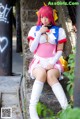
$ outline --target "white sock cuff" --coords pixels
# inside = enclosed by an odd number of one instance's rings
[[[42,85],[44,85],[44,82],[37,80],[36,79],[34,83]]]
[[[58,82],[54,84],[50,87],[53,88],[58,87],[60,84],[60,86],[62,85]]]

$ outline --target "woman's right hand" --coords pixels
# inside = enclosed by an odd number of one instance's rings
[[[41,34],[42,33],[44,33],[49,29],[43,25],[40,29]]]
[[[48,64],[46,68],[46,70],[48,70],[53,69],[53,65],[52,64]]]

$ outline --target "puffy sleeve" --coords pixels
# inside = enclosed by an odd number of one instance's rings
[[[58,43],[63,43],[67,41],[66,34],[63,28],[59,28],[59,34],[58,39]]]
[[[32,26],[34,27],[31,27],[30,31],[29,31],[27,39],[28,41],[33,40],[34,40],[35,36],[36,26]]]

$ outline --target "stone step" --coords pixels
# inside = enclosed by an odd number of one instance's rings
[[[11,108],[12,110],[12,118],[10,119],[23,119],[22,110],[22,104],[21,106],[22,98],[20,96],[20,91],[21,93],[20,89],[21,89],[22,76],[20,75],[18,76],[1,76],[0,79],[0,90],[1,104],[1,108]],[[6,119],[5,117],[4,119]]]

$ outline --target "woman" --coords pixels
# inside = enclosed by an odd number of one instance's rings
[[[30,51],[34,53],[34,58],[31,63],[29,67],[29,72],[33,80],[34,78],[35,80],[33,86],[32,91],[29,108],[30,116],[31,119],[39,119],[38,115],[36,111],[36,104],[38,103],[39,99],[40,96],[43,89],[44,84],[47,80],[47,82],[51,87],[62,108],[65,109],[68,105],[67,99],[63,90],[62,86],[60,84],[58,79],[60,78],[61,72],[63,72],[63,68],[59,60],[60,56],[62,55],[64,43],[67,41],[64,29],[62,28],[57,27],[54,22],[53,13],[53,11],[51,7],[47,6],[44,6],[40,8],[38,12],[38,21],[36,26],[33,26],[30,30],[28,34],[28,38]]]

